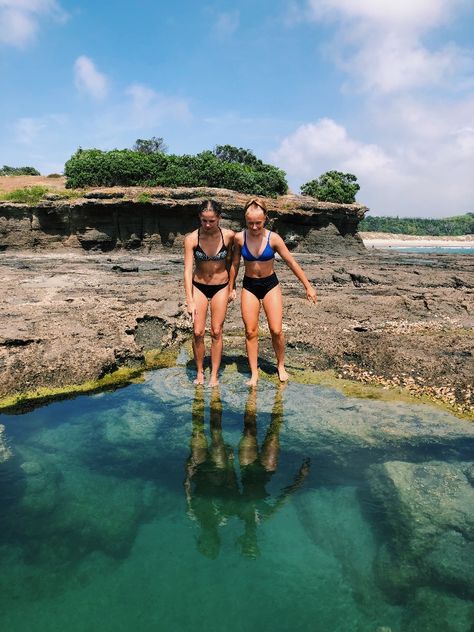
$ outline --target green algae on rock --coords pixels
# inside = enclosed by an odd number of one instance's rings
[[[85,383],[53,388],[49,388],[43,387],[36,390],[17,394],[0,399],[0,412],[23,412],[32,407],[49,403],[53,401],[70,398],[84,394],[89,394],[104,390],[108,390],[125,386],[140,377],[143,372],[144,368],[133,368],[122,367],[111,373],[105,375],[101,378],[97,380],[86,381]]]

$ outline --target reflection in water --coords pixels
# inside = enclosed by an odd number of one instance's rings
[[[236,517],[244,522],[244,533],[236,540],[244,557],[256,558],[260,553],[257,540],[257,528],[259,521],[271,518],[296,490],[300,488],[309,472],[309,459],[304,460],[290,484],[273,500],[266,487],[277,469],[280,448],[279,435],[283,419],[282,388],[277,389],[269,426],[260,451],[257,436],[257,389],[250,389],[245,408],[243,433],[239,445],[240,484],[235,465],[233,448],[225,443],[222,434],[222,402],[217,387],[212,390],[210,405],[210,446],[205,431],[204,415],[205,411],[204,390],[197,387],[192,408],[192,424],[191,451],[186,464],[186,475],[184,484],[189,516],[198,522],[201,530],[197,543],[198,551],[213,560],[218,556],[220,549],[219,527],[224,526],[229,518]]]

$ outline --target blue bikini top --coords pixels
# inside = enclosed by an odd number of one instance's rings
[[[198,228],[198,243],[194,251],[194,256],[196,260],[201,261],[217,261],[226,259],[228,252],[227,248],[226,248],[222,231],[219,226],[221,234],[222,241],[222,245],[220,249],[216,255],[210,256],[206,254],[202,248],[199,243],[200,232]]]
[[[247,245],[246,238],[246,231],[244,231],[244,242],[243,246],[241,250],[241,254],[245,261],[269,261],[275,257],[275,253],[270,244],[270,239],[271,231],[269,231],[268,236],[267,242],[263,251],[258,257],[255,257],[250,251]]]

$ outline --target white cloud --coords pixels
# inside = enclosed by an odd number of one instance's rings
[[[309,0],[308,4],[311,12],[316,19],[329,18],[335,18],[348,21],[356,20],[372,24],[384,30],[402,29],[420,32],[434,27],[445,22],[460,5],[467,4],[467,0],[397,0],[397,2],[382,2],[378,0]]]
[[[358,164],[358,174],[368,174],[381,169],[389,169],[391,160],[379,146],[361,143],[349,137],[345,128],[329,118],[324,118],[314,123],[310,123],[300,126],[296,131],[281,142],[280,146],[272,155],[272,159],[281,166],[291,175],[301,178],[313,178],[325,171],[336,168],[341,170],[345,164],[348,168],[351,164]]]
[[[0,0],[0,43],[21,48],[25,47],[35,39],[39,26],[39,22],[42,17],[49,17],[61,22],[67,18],[67,15],[56,0]]]
[[[93,61],[88,56],[81,56],[76,59],[74,66],[75,80],[76,87],[81,91],[88,94],[97,100],[102,100],[107,96],[108,88],[108,81],[106,76],[98,71]]]
[[[126,89],[126,94],[131,98],[130,107],[130,117],[127,124],[133,129],[138,129],[156,126],[166,120],[173,120],[184,121],[189,120],[191,116],[188,102],[184,99],[159,93],[147,86],[140,84],[133,84]]]
[[[224,39],[229,37],[238,29],[240,22],[240,16],[239,11],[232,11],[230,12],[223,12],[218,15],[214,25],[214,30],[216,34],[220,39]]]
[[[399,0],[395,2],[382,2],[378,0],[307,0],[304,11],[300,10],[300,19],[335,22],[339,28],[332,44],[334,59],[351,77],[348,85],[353,89],[379,94],[387,94],[415,89],[425,86],[440,85],[445,81],[462,84],[465,73],[474,69],[474,56],[472,51],[462,49],[451,43],[435,49],[424,46],[423,37],[430,31],[449,22],[456,12],[466,4],[468,0]]]
[[[374,107],[372,114],[373,133],[380,139],[377,144],[365,143],[349,135],[345,127],[330,119],[323,119],[301,126],[283,140],[272,156],[273,162],[287,171],[291,184],[299,185],[332,169],[357,174],[361,188],[358,198],[369,206],[375,214],[395,214],[417,216],[444,216],[474,209],[474,181],[471,174],[474,161],[474,99],[455,104],[429,105],[408,98],[393,103],[391,107]]]
[[[17,120],[15,126],[16,140],[23,144],[30,145],[36,141],[40,133],[46,126],[44,120],[37,118],[31,118],[25,117]]]

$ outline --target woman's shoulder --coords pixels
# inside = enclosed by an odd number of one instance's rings
[[[227,228],[221,228],[222,232],[224,236],[229,238],[232,239],[234,238],[236,234],[235,231],[232,230]]]
[[[272,245],[272,243],[284,243],[283,240],[279,234],[272,230],[268,229],[268,233],[267,237]]]
[[[235,231],[234,237],[234,241],[235,241],[240,244],[244,243],[243,242],[244,236],[244,230],[236,232]]]
[[[186,234],[185,235],[184,240],[185,244],[193,244],[197,242],[198,233],[198,229],[195,229],[195,230]]]

